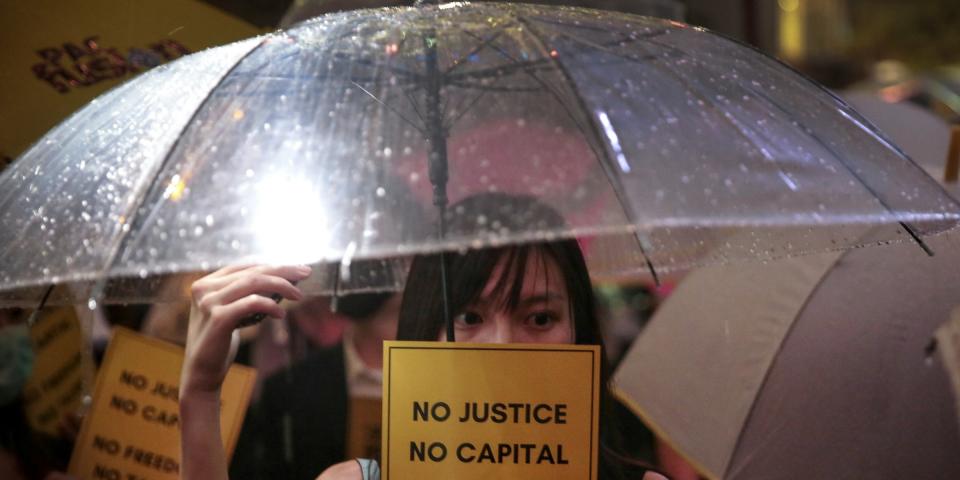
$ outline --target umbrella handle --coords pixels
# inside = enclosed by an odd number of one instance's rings
[[[240,320],[237,325],[236,329],[243,328],[259,324],[268,316],[263,313],[257,313]],[[283,299],[282,295],[274,293],[268,297],[276,303],[280,303]],[[292,282],[294,286],[299,282]]]

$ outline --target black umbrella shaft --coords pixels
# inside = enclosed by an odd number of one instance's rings
[[[444,240],[446,233],[445,223],[446,219],[448,170],[447,144],[441,105],[441,76],[438,63],[436,31],[428,31],[424,38],[426,78],[425,86],[426,94],[425,118],[428,146],[428,172],[430,181],[433,187],[433,202],[438,211],[437,235],[439,240]],[[445,254],[442,250],[439,256],[440,266],[442,303],[447,341],[454,341],[453,319],[450,313]]]
[[[445,207],[448,202],[446,191],[446,187],[448,179],[448,168],[446,134],[442,120],[440,88],[441,90],[441,78],[438,65],[436,46],[436,35],[431,30],[424,39],[426,53],[425,58],[427,74],[426,79],[426,116],[425,121],[427,129],[429,147],[428,160],[428,168],[429,178],[433,187],[433,204],[438,207]]]

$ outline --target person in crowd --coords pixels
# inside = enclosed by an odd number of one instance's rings
[[[331,311],[330,297],[319,297],[296,309],[310,308],[313,320],[320,316],[346,318],[343,340],[330,347],[313,350],[302,360],[284,368],[267,378],[258,402],[251,409],[245,422],[229,472],[236,478],[313,479],[321,471],[347,458],[347,441],[351,434],[351,409],[361,407],[365,401],[373,400],[378,406],[382,391],[382,343],[395,337],[401,296],[394,292],[349,294],[336,299],[336,312]]]
[[[446,255],[449,284],[448,299],[458,341],[504,343],[602,344],[596,316],[591,282],[577,240],[566,239],[524,245],[480,249]],[[309,275],[310,269],[304,266],[260,266],[252,267],[227,267],[196,282],[193,287],[193,308],[181,389],[182,448],[183,479],[226,479],[227,470],[219,432],[219,392],[228,362],[234,330],[240,320],[256,312],[282,318],[284,309],[261,294],[270,293],[297,300],[303,295],[293,284]],[[513,230],[539,227],[546,231],[562,229],[563,219],[557,212],[530,197],[501,194],[485,194],[467,198],[449,209],[448,231],[451,235],[484,237],[492,232],[479,231],[492,223]],[[414,258],[403,295],[397,339],[437,341],[446,338],[440,283],[440,255],[422,255]],[[665,477],[632,460],[620,450],[618,419],[611,413],[614,400],[606,387],[602,391],[600,478],[604,480],[626,478],[661,479]],[[374,459],[343,462],[320,474],[322,480],[378,480],[379,468]],[[602,384],[607,385],[610,373],[608,365],[601,366]],[[476,222],[478,215],[485,215],[486,222]]]
[[[33,368],[34,354],[28,326],[22,311],[15,309],[0,309],[0,478],[7,480],[56,480],[73,478],[62,473],[66,468],[71,446],[69,441],[37,433],[28,424],[24,408],[23,388],[29,379]]]

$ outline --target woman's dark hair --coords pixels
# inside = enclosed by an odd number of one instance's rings
[[[483,194],[470,197],[452,206],[447,218],[450,237],[482,238],[489,237],[492,243],[504,230],[534,232],[545,240],[524,244],[476,249],[445,254],[448,285],[448,299],[451,315],[457,315],[481,296],[498,263],[504,262],[500,277],[495,280],[492,296],[501,302],[502,307],[511,308],[518,303],[529,259],[542,262],[553,261],[561,274],[567,291],[576,344],[601,345],[601,429],[601,443],[605,450],[614,449],[613,455],[602,455],[601,478],[629,478],[628,468],[616,460],[623,459],[621,433],[614,414],[614,402],[608,388],[610,372],[596,315],[592,285],[582,252],[576,239],[554,239],[564,231],[564,220],[555,210],[531,197],[505,194]],[[436,341],[444,330],[445,320],[443,313],[440,265],[440,254],[420,255],[413,260],[406,283],[400,311],[397,340]]]

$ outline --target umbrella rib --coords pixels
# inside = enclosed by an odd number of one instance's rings
[[[500,30],[490,37],[489,39],[483,40],[483,42],[475,47],[469,52],[454,60],[452,66],[445,71],[441,73],[442,77],[448,75],[465,64],[465,60],[469,59],[469,57],[477,53],[491,44],[501,36],[504,30]],[[477,36],[472,34],[469,31],[463,30],[463,32],[472,37],[477,39]]]
[[[804,123],[794,118],[798,126],[818,144],[833,155],[849,174],[854,177],[869,194],[885,209],[893,215],[894,211],[880,195],[845,161],[843,156],[824,141]],[[898,220],[898,224],[904,229],[924,252],[929,256],[934,256],[934,252],[926,243],[918,232],[904,220]],[[767,101],[771,105],[789,118],[793,118],[784,108],[775,102],[764,93],[747,87],[750,91]]]
[[[426,125],[426,121],[421,113],[414,97],[413,96],[413,92],[418,89],[414,85],[414,88],[409,88],[404,90],[405,95],[407,99],[410,103],[415,113],[420,120]],[[425,133],[422,129],[420,133]]]
[[[445,129],[449,130],[453,128],[453,125],[457,123],[465,114],[466,112],[470,111],[473,107],[480,99],[486,95],[487,91],[481,91],[466,107],[459,111],[459,112],[454,118],[450,120],[449,124],[445,126]],[[465,101],[461,101],[457,107],[458,109],[462,106]]]
[[[417,125],[393,107],[377,97],[371,92],[357,83],[350,81],[353,85],[379,104],[385,107],[400,118],[413,127],[422,133],[426,134],[425,130]]]
[[[607,176],[613,190],[630,222],[635,225],[637,217],[626,198],[625,193],[616,178],[610,170],[611,160],[604,147],[603,154],[598,155],[599,162]],[[554,59],[554,64],[567,83],[583,111],[588,118],[594,138],[604,145],[601,132],[587,106],[586,101],[578,92],[576,85],[563,63],[558,59]],[[659,276],[647,251],[640,237],[641,233],[637,229],[635,237],[639,250],[643,257],[656,285],[660,285]],[[547,45],[543,36],[534,26],[521,17],[516,17],[517,21],[526,26],[535,40],[540,44],[544,51],[549,51],[545,48]],[[577,126],[582,129],[576,118],[571,116]],[[594,149],[591,141],[591,149]],[[584,131],[585,137],[589,138]]]
[[[210,90],[207,95],[194,111],[189,120],[185,122],[177,138],[167,151],[153,175],[153,180],[143,189],[125,216],[131,232],[135,232],[137,227],[143,223],[143,217],[138,213],[145,207],[145,201],[155,193],[166,188],[159,176],[170,162],[174,152],[180,144],[185,132],[196,119],[214,93],[240,64],[263,46],[270,37],[266,37],[244,54],[230,67]],[[97,298],[104,293],[109,272],[122,253],[125,253],[127,245],[132,240],[132,235],[128,234],[121,236],[110,250],[105,263],[103,272],[91,292],[91,298]]]

